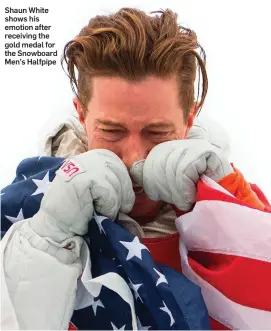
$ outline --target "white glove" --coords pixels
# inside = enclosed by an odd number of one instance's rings
[[[56,176],[42,200],[39,212],[30,220],[30,225],[35,232],[42,237],[47,237],[59,243],[76,235],[83,235],[87,233],[88,227],[88,223],[93,217],[94,209],[98,212],[107,217],[114,219],[119,211],[126,213],[130,212],[135,202],[135,196],[130,176],[126,167],[119,157],[109,150],[103,149],[97,149],[86,152],[66,161],[60,169],[56,172]]]
[[[196,199],[196,185],[201,175],[204,174],[210,178],[217,182],[225,176],[233,172],[233,170],[230,164],[221,153],[219,149],[214,146],[207,141],[202,139],[184,139],[165,142],[158,145],[151,150],[145,161],[141,160],[134,163],[130,169],[130,173],[139,184],[143,185],[144,191],[151,200],[158,201],[163,201],[175,205],[179,210],[188,211],[192,206]]]
[[[193,122],[193,125],[189,131],[186,139],[204,139],[208,141],[209,141],[209,133],[207,129],[202,125],[201,121],[197,118],[195,118]]]
[[[220,149],[221,153],[226,157],[229,157],[231,149],[230,146],[230,139],[229,135],[225,129],[217,122],[213,120],[205,114],[201,114],[200,118],[196,117],[193,122],[193,125],[189,131],[186,139],[202,139],[206,140],[210,143],[216,147]]]

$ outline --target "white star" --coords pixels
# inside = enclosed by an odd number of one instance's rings
[[[164,275],[154,268],[152,269],[157,273],[159,277],[157,281],[156,286],[157,286],[162,283],[167,283],[168,285],[168,283]]]
[[[49,177],[49,170],[44,177],[44,178],[40,180],[38,179],[32,179],[35,184],[37,187],[36,191],[30,196],[32,196],[40,194],[45,194],[49,187],[50,182]]]
[[[133,289],[135,296],[136,300],[138,297],[142,303],[143,301],[140,296],[138,292],[139,288],[144,284],[133,284],[129,278],[129,286],[132,290]]]
[[[102,222],[106,219],[107,219],[106,217],[98,215],[94,212],[95,219],[100,231],[100,233],[104,232],[102,233],[106,234],[105,231],[102,226]]]
[[[24,217],[22,208],[21,208],[17,216],[18,217],[14,217],[5,215],[8,220],[13,223],[23,220],[24,220]]]
[[[27,181],[27,178],[23,173],[22,175],[25,181],[26,179]]]
[[[165,312],[169,315],[170,319],[170,328],[175,322],[175,321],[170,310],[169,310],[164,301],[162,301],[164,306],[165,307],[158,308],[161,310]]]
[[[137,318],[137,322],[138,330],[150,330],[148,329],[152,326],[142,326],[142,325],[138,317]]]
[[[94,301],[92,305],[91,305],[93,309],[94,314],[96,317],[97,308],[98,306],[104,308],[105,308],[101,301],[102,300],[96,300],[98,301]]]
[[[127,325],[124,325],[119,329],[111,322],[110,322],[112,326],[113,330],[121,330],[125,330],[125,326]]]
[[[135,256],[142,260],[142,252],[140,252],[144,249],[149,251],[149,249],[139,241],[138,237],[135,237],[132,242],[128,242],[120,241],[120,243],[126,247],[129,251],[127,256],[126,259],[127,261],[134,257]]]
[[[116,266],[118,267],[122,267],[121,263],[120,265]]]

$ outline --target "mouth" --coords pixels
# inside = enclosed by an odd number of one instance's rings
[[[142,186],[137,184],[133,184],[133,188],[134,192],[136,195],[141,194],[145,191],[144,190]]]

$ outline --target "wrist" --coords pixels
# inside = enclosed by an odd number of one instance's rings
[[[20,235],[28,241],[32,247],[50,255],[56,258],[60,261],[66,264],[71,264],[78,260],[80,256],[80,252],[83,241],[83,238],[79,236],[75,236],[71,238],[65,240],[61,243],[56,242],[50,238],[44,238],[38,235],[32,228],[28,220],[20,229]]]
[[[45,238],[43,237],[49,238],[58,243],[61,243],[66,240],[74,236],[73,232],[68,231],[68,229],[64,229],[64,223],[63,225],[63,229],[61,228],[60,227],[58,222],[50,215],[48,215],[42,208],[29,220],[29,224],[33,231],[39,235],[39,236]]]

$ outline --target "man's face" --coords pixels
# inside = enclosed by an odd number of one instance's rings
[[[170,140],[181,139],[185,138],[193,122],[194,114],[192,111],[187,123],[184,122],[183,111],[180,106],[179,97],[179,88],[175,77],[164,79],[151,76],[140,82],[132,83],[120,78],[97,77],[92,80],[92,96],[90,101],[87,106],[88,111],[85,117],[83,115],[83,109],[78,99],[74,98],[74,104],[79,114],[79,118],[85,129],[88,137],[88,150],[101,148],[110,150],[120,157],[128,169],[137,160],[145,159],[152,148],[158,144]],[[137,218],[154,214],[160,206],[160,203],[149,200],[142,190],[135,187],[136,201],[133,209],[130,214],[131,217]]]

